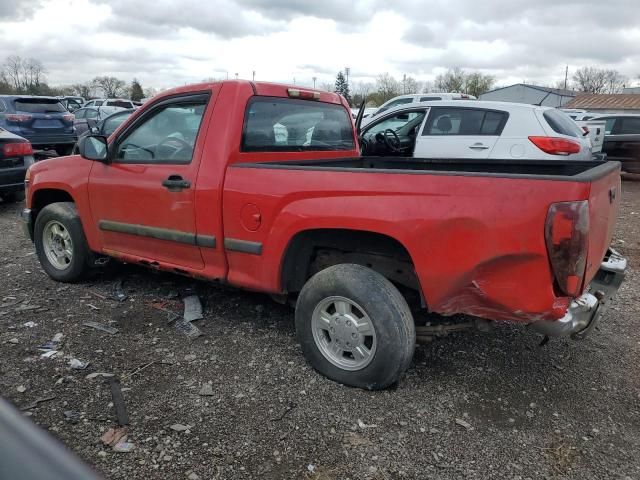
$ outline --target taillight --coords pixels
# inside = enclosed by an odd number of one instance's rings
[[[63,120],[70,122],[73,122],[75,118],[76,117],[72,114],[66,114],[62,116]]]
[[[29,121],[32,117],[31,115],[25,114],[5,114],[5,119],[9,121],[16,122],[20,123],[21,122]]]
[[[304,90],[298,89],[290,88],[287,90],[289,97],[313,100],[320,100],[320,92]]]
[[[4,144],[2,148],[4,157],[10,158],[11,157],[19,157],[33,154],[32,144],[28,142],[22,142],[20,143],[10,143]]]
[[[589,215],[589,205],[587,201],[553,203],[548,210],[545,227],[545,237],[547,249],[555,279],[562,293],[574,297],[578,296],[581,292],[585,273],[588,247]]]
[[[578,142],[563,138],[554,137],[528,136],[529,140],[541,150],[548,154],[559,155],[567,155],[580,152],[581,147]]]

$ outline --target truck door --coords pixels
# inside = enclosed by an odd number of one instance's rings
[[[105,252],[112,254],[124,253],[149,261],[165,262],[178,268],[202,269],[204,266],[200,247],[215,247],[215,237],[197,234],[195,224],[195,183],[202,158],[205,117],[208,104],[213,104],[208,93],[172,97],[148,109],[111,140],[109,147],[110,164],[95,163],[91,171],[88,191],[93,220],[97,223]]]
[[[461,158],[484,159],[488,158],[498,139],[507,118],[507,113],[468,107],[432,107],[421,133],[417,138],[414,156],[426,158]]]

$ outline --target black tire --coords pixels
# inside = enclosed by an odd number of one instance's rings
[[[73,145],[62,145],[64,146],[59,146],[55,147],[55,149],[56,153],[60,156],[67,156],[72,154],[73,149]]]
[[[1,195],[4,202],[9,203],[24,201],[25,197],[25,195],[24,191],[16,191],[18,192],[14,192],[3,194]]]
[[[62,282],[74,282],[82,279],[90,269],[90,263],[92,255],[88,247],[80,219],[77,212],[75,204],[71,202],[60,202],[51,204],[42,209],[37,216],[34,229],[34,241],[37,255],[44,270],[52,279]],[[45,228],[52,220],[59,223],[68,231],[72,244],[72,255],[70,263],[63,269],[58,268],[51,262],[47,256],[43,242],[43,233]]]
[[[383,276],[368,268],[354,264],[339,264],[316,273],[304,286],[297,300],[295,316],[297,337],[306,358],[315,369],[330,379],[347,385],[370,390],[384,389],[398,382],[401,376],[411,363],[416,343],[415,328],[411,312],[404,298],[395,286]],[[358,370],[347,370],[332,363],[322,352],[314,340],[312,324],[312,318],[315,308],[328,298],[337,296],[344,297],[361,306],[370,319],[375,331],[376,347],[372,358],[367,365]]]

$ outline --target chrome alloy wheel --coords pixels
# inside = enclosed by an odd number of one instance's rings
[[[44,226],[42,239],[43,245],[43,249],[49,262],[58,270],[65,270],[70,266],[73,259],[73,243],[68,230],[63,224],[55,220],[51,220]]]
[[[355,371],[363,369],[373,360],[376,349],[376,336],[373,323],[363,308],[348,298],[340,296],[331,296],[320,301],[314,310],[312,316],[312,333],[316,345],[324,357],[335,366],[348,371]]]

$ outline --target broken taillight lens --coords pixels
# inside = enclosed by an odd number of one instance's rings
[[[545,227],[545,239],[552,270],[558,286],[562,293],[574,297],[579,296],[582,290],[586,266],[588,246],[589,218],[589,206],[588,201],[576,201],[555,203],[551,205],[548,211]]]

